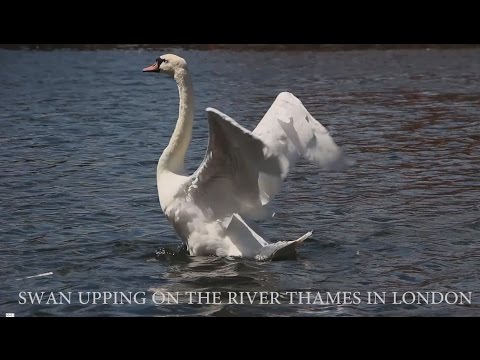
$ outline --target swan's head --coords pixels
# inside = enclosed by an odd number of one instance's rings
[[[188,70],[186,61],[182,58],[176,55],[170,54],[166,54],[157,58],[155,63],[152,65],[143,69],[143,72],[152,72],[165,73],[171,76],[175,76],[176,75],[187,71]]]

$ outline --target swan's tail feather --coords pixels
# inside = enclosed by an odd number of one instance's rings
[[[235,213],[231,218],[230,222],[226,228],[226,234],[230,240],[235,246],[239,250],[243,257],[252,257],[262,249],[263,247],[268,245],[268,242],[265,240],[250,227],[240,215]]]
[[[261,251],[254,258],[259,261],[272,260],[278,260],[282,259],[287,258],[295,254],[295,250],[296,246],[300,245],[303,241],[312,235],[312,230],[297,239],[292,241],[279,241],[275,243],[269,244],[261,249]]]
[[[312,235],[312,230],[295,240],[291,241],[280,241],[273,243],[269,243],[253,230],[240,215],[234,214],[231,218],[229,223],[226,227],[226,234],[231,241],[239,251],[243,257],[253,258],[258,261],[273,260],[278,260],[288,258],[295,254],[295,247],[301,244],[306,239]]]

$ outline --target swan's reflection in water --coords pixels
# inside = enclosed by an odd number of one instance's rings
[[[299,304],[296,295],[292,303],[291,296],[288,292],[303,291],[313,291],[314,285],[308,273],[315,271],[308,260],[304,261],[300,254],[289,260],[261,262],[246,259],[210,257],[190,257],[182,247],[158,249],[155,256],[147,261],[158,262],[166,270],[160,283],[156,280],[149,288],[149,296],[153,296],[157,299],[156,310],[158,315],[174,314],[180,316],[184,315],[223,316],[241,316],[247,311],[251,316],[260,315],[292,316],[292,314],[303,315],[340,315],[346,311],[343,307],[335,305],[327,305],[323,306]],[[305,267],[304,275],[298,276],[298,267]]]
[[[168,291],[178,291],[179,284],[183,285],[181,291],[235,291],[239,290],[250,291],[254,290],[271,291],[278,288],[280,280],[280,274],[272,273],[268,271],[268,262],[257,262],[252,260],[232,258],[222,258],[213,256],[199,257],[192,257],[188,255],[184,249],[169,250],[161,249],[151,261],[157,261],[163,264],[168,263],[167,271],[164,275],[165,280],[171,283],[174,288],[168,289]]]

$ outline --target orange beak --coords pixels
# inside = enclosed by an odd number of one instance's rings
[[[159,63],[158,62],[154,63],[154,64],[143,69],[143,72],[157,72],[161,71],[159,69]]]

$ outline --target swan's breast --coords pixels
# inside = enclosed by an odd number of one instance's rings
[[[159,198],[160,204],[163,212],[166,213],[166,208],[173,202],[177,199],[186,197],[185,196],[184,188],[189,178],[185,176],[180,175],[167,171],[157,171],[157,187]]]

